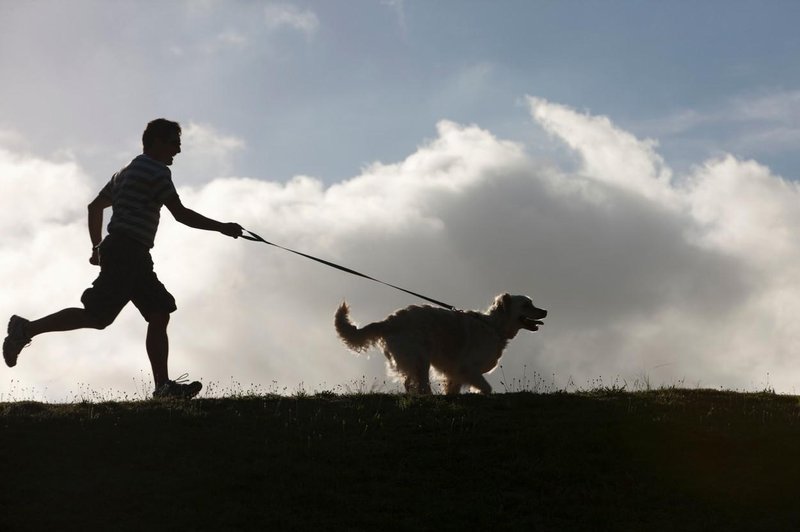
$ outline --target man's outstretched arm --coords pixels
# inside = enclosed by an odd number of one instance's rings
[[[99,252],[97,248],[102,240],[102,233],[103,213],[104,209],[112,205],[111,198],[101,193],[88,205],[88,228],[92,246],[92,254],[89,262],[94,265],[99,265]]]
[[[214,220],[184,206],[177,195],[174,198],[166,202],[165,205],[177,221],[187,226],[203,230],[216,231],[231,237],[236,238],[242,235],[243,228],[238,223],[225,223]]]

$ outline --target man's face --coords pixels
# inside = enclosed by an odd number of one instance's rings
[[[154,141],[151,149],[149,155],[155,159],[169,166],[173,163],[174,157],[181,152],[181,142],[180,137],[177,133],[164,138],[158,138]]]

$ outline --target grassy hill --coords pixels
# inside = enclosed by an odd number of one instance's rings
[[[22,402],[0,404],[0,531],[53,530],[193,530],[796,530],[800,525],[797,484],[800,479],[800,402],[797,397],[772,394],[673,389],[630,393],[608,389],[582,393],[510,394],[418,397],[384,394],[265,396],[194,400],[190,402],[152,401],[58,404]]]

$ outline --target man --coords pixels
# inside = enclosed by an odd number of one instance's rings
[[[234,238],[242,235],[243,228],[235,223],[222,223],[204,216],[184,206],[173,184],[169,167],[181,149],[181,129],[179,124],[162,118],[149,122],[142,137],[143,153],[114,175],[88,207],[88,228],[92,246],[91,264],[101,267],[99,276],[81,297],[83,308],[67,308],[37,320],[30,321],[15,315],[9,321],[7,335],[3,344],[3,356],[8,367],[15,367],[20,351],[41,333],[87,328],[102,329],[111,324],[129,300],[134,304],[148,323],[146,338],[146,350],[151,364],[155,385],[154,397],[192,398],[203,388],[200,382],[177,382],[168,378],[168,342],[167,327],[171,313],[176,310],[175,300],[155,274],[150,253],[158,226],[161,208],[164,204],[177,221],[193,228],[215,231]],[[102,240],[103,210],[112,206],[112,215],[107,230],[109,235]]]

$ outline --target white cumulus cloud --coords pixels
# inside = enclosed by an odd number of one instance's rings
[[[486,308],[496,294],[506,291],[527,294],[551,313],[538,334],[521,334],[510,344],[499,370],[488,377],[496,390],[536,371],[559,386],[646,378],[654,385],[679,383],[751,389],[766,385],[793,392],[800,376],[796,366],[800,275],[795,271],[800,223],[795,209],[800,191],[761,164],[728,156],[698,163],[685,175],[674,175],[654,143],[617,128],[611,120],[532,97],[529,110],[536,123],[575,152],[582,165],[576,173],[535,156],[535,148],[499,138],[478,126],[441,121],[435,137],[398,162],[373,164],[354,177],[330,186],[311,176],[298,176],[285,183],[230,177],[201,182],[183,181],[177,167],[174,176],[185,204],[211,217],[238,222],[269,240],[330,260],[464,308]],[[351,304],[353,319],[362,323],[380,319],[398,307],[418,302],[415,298],[272,247],[193,230],[175,223],[165,211],[154,254],[157,272],[176,297],[179,308],[171,322],[171,370],[223,387],[232,380],[293,390],[301,382],[310,389],[385,379],[384,356],[359,357],[349,353],[334,335],[332,314],[344,298]],[[5,151],[3,157],[2,187],[49,209],[32,209],[19,199],[5,200],[9,216],[2,231],[25,235],[4,242],[0,255],[4,285],[0,313],[34,317],[75,303],[96,272],[87,264],[84,205],[94,195],[78,165],[30,159]],[[35,339],[0,383],[0,393],[8,394],[11,378],[59,400],[79,382],[129,391],[150,374],[144,350],[144,323],[131,307],[107,330],[46,335]],[[28,188],[21,190],[20,176],[28,176]]]
[[[175,175],[183,175],[184,179],[194,183],[205,182],[217,177],[230,175],[234,167],[233,163],[235,156],[247,147],[245,141],[235,136],[223,134],[210,125],[191,122],[182,125],[182,150],[191,153],[191,157],[180,156],[176,158],[174,169]]]
[[[634,192],[640,193],[653,200],[671,201],[672,190],[670,184],[672,173],[656,150],[657,142],[650,139],[640,140],[631,134],[616,127],[608,117],[579,113],[565,106],[551,103],[541,98],[529,97],[529,102],[534,118],[547,132],[560,138],[581,157],[583,164],[582,173],[594,179],[598,179],[619,186],[623,186]]]

